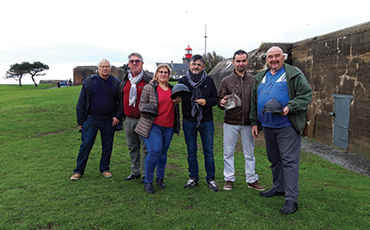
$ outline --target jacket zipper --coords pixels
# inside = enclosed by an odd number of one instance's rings
[[[242,125],[244,125],[244,101],[243,103],[244,97],[244,88],[243,77],[241,77],[241,85],[242,97],[241,101],[242,105]]]

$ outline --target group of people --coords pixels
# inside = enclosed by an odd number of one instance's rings
[[[235,179],[234,158],[235,147],[240,133],[245,161],[245,172],[248,188],[265,191],[258,181],[258,175],[255,171],[254,140],[262,129],[265,137],[267,155],[273,177],[273,187],[268,191],[260,193],[261,197],[285,196],[285,204],[280,211],[283,214],[293,214],[298,208],[298,171],[302,132],[306,123],[306,110],[312,99],[312,91],[304,75],[299,69],[283,62],[285,57],[281,48],[274,46],[269,49],[266,56],[268,68],[254,76],[247,73],[248,55],[244,50],[235,51],[233,58],[234,72],[223,79],[218,93],[212,78],[204,71],[205,65],[204,57],[197,54],[192,56],[187,73],[177,82],[188,90],[180,96],[173,94],[173,86],[169,82],[171,71],[169,65],[163,64],[158,66],[153,76],[143,71],[143,57],[137,53],[131,53],[128,57],[128,65],[130,69],[121,81],[110,74],[111,64],[107,59],[101,59],[98,63],[98,75],[90,77],[84,80],[76,108],[78,125],[81,129],[82,142],[77,159],[77,165],[70,180],[78,180],[84,173],[87,160],[99,129],[101,134],[102,152],[99,169],[103,176],[112,177],[109,167],[115,132],[123,122],[131,161],[131,173],[125,180],[141,179],[147,193],[156,193],[153,184],[156,172],[156,185],[160,188],[166,188],[164,181],[167,153],[174,133],[180,134],[180,101],[182,109],[184,138],[187,146],[189,179],[183,187],[188,189],[199,185],[199,167],[197,155],[197,141],[198,131],[201,138],[207,184],[211,191],[217,192],[219,189],[215,181],[215,166],[213,150],[214,133],[213,106],[217,106],[224,111],[223,138],[224,158],[224,190],[232,190]]]

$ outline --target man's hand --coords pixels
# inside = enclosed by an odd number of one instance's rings
[[[226,98],[227,100],[228,96],[225,96],[222,100],[221,98],[220,105],[220,106],[224,107],[226,103]]]
[[[113,126],[117,125],[118,123],[119,125],[119,120],[115,117],[113,117],[112,120],[113,120],[112,125]]]
[[[254,125],[256,126],[252,126],[252,134],[255,139],[258,138],[259,132],[261,131],[258,130],[258,126]]]
[[[283,110],[283,112],[281,113],[279,113],[279,115],[284,116],[286,116],[289,112],[290,111],[288,107],[284,107]]]
[[[204,99],[199,99],[194,102],[196,102],[201,106],[205,106],[206,104],[206,100]]]
[[[182,100],[180,96],[177,96],[179,97],[175,97],[177,98],[172,101],[176,104],[179,104]]]

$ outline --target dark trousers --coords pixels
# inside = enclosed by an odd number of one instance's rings
[[[297,200],[299,192],[299,187],[298,183],[299,175],[299,162],[301,146],[301,135],[295,131],[293,127],[289,126],[290,127],[276,128],[271,128],[263,127],[263,129],[266,145],[267,157],[271,164],[270,168],[272,172],[273,178],[273,187],[276,191],[281,192],[285,191],[285,200],[290,200],[297,203]]]
[[[77,166],[74,170],[74,173],[79,173],[83,176],[85,169],[90,152],[94,144],[95,140],[98,130],[100,130],[101,135],[102,151],[99,169],[101,173],[102,172],[109,170],[110,159],[113,147],[113,141],[115,132],[115,128],[112,125],[112,121],[105,122],[101,122],[96,120],[89,116],[83,124],[81,137],[82,143],[80,147],[79,154],[77,160]]]

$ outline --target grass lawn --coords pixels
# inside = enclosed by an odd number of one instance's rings
[[[300,167],[300,190],[298,211],[292,215],[282,215],[278,212],[284,204],[284,197],[262,198],[260,192],[247,188],[244,173],[244,159],[239,141],[235,155],[236,180],[232,191],[223,191],[223,133],[222,129],[223,113],[216,107],[214,108],[216,133],[214,150],[216,167],[216,181],[221,190],[217,193],[211,192],[207,187],[200,141],[199,150],[200,181],[199,186],[192,189],[182,189],[188,179],[186,147],[182,131],[179,136],[175,135],[169,149],[165,180],[167,188],[162,190],[155,186],[156,192],[153,196],[145,193],[140,180],[130,181],[123,180],[130,174],[130,161],[124,131],[116,132],[113,154],[111,160],[111,171],[114,177],[106,178],[99,173],[99,165],[101,146],[99,134],[90,156],[84,176],[77,181],[70,181],[76,161],[81,140],[76,121],[75,108],[81,86],[47,89],[48,85],[41,85],[36,89],[31,85],[0,85],[0,188],[0,229],[201,229],[370,229],[370,178],[355,173],[308,153],[302,152]],[[256,171],[259,175],[259,183],[269,189],[272,185],[272,177],[263,143],[260,139],[256,144],[255,152],[256,160]]]

